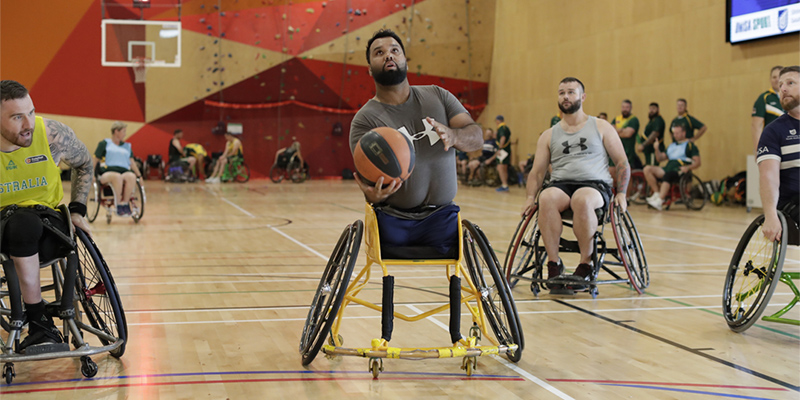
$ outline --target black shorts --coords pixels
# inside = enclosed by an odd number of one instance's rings
[[[664,175],[660,180],[664,182],[668,182],[669,183],[674,184],[678,182],[681,176],[680,171],[674,170],[670,171],[665,171]]]
[[[578,189],[585,187],[590,187],[595,189],[601,194],[604,203],[603,208],[604,210],[608,208],[612,193],[611,187],[603,181],[555,181],[547,185],[547,187],[555,187],[561,190],[571,198]]]
[[[38,253],[40,261],[48,261],[67,253],[70,249],[65,242],[49,229],[44,227],[44,222],[46,218],[55,228],[68,235],[67,231],[68,226],[61,213],[51,209],[39,210],[28,207],[21,207],[9,213],[7,209],[2,212],[2,222],[0,232],[2,239],[0,246],[3,253],[16,257],[28,257]]]

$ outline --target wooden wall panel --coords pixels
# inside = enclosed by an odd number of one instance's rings
[[[796,35],[734,45],[725,42],[725,1],[609,0],[577,0],[566,3],[554,0],[521,1],[497,0],[495,40],[489,91],[489,105],[479,121],[492,127],[494,115],[503,114],[514,136],[519,139],[518,154],[534,153],[537,136],[547,128],[551,117],[558,111],[556,94],[558,82],[565,76],[576,76],[587,85],[587,98],[583,108],[592,115],[605,111],[612,117],[619,114],[621,100],[628,98],[634,103],[633,113],[646,125],[648,104],[653,101],[660,103],[662,115],[668,123],[676,115],[675,102],[680,96],[688,99],[690,112],[710,127],[698,144],[704,162],[698,174],[705,179],[719,179],[745,169],[745,155],[753,153],[750,137],[750,112],[757,95],[769,87],[769,71],[772,66],[798,64],[800,44]]]

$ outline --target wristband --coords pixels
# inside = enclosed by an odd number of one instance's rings
[[[77,214],[83,217],[85,217],[87,212],[87,207],[85,204],[78,202],[70,202],[68,206],[68,208],[71,214]]]

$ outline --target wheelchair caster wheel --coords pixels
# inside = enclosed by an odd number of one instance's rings
[[[110,212],[109,212],[106,217],[107,224],[110,224],[112,219],[112,216]]]
[[[477,369],[477,357],[473,356],[471,357],[464,357],[463,361],[462,362],[462,370],[463,368],[466,372],[467,377],[468,376],[472,376],[473,372]]]
[[[383,364],[382,359],[378,358],[370,358],[370,370],[374,379],[377,379],[379,375],[383,370]]]
[[[332,336],[330,336],[328,340],[329,345],[334,346],[336,346],[335,341],[334,341]],[[341,346],[344,342],[342,335],[338,334],[337,333],[337,338]]]
[[[476,342],[481,340],[481,331],[477,324],[478,323],[473,322],[473,326],[471,327],[469,331],[469,335],[470,337],[474,337],[476,338]]]
[[[530,289],[533,294],[538,297],[538,295],[540,291],[539,285],[535,282],[532,282],[530,286]]]
[[[12,383],[13,379],[16,375],[14,369],[13,363],[6,363],[3,368],[3,376],[5,380],[6,384],[10,385]]]
[[[98,367],[96,363],[91,360],[88,356],[83,356],[85,357],[81,357],[81,371],[82,375],[88,378],[92,378],[96,375],[98,371]]]
[[[595,287],[594,287],[590,289],[590,293],[592,298],[594,299],[598,296],[599,292],[599,290]]]

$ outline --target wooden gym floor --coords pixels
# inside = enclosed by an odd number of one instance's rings
[[[800,327],[761,322],[743,334],[730,332],[721,314],[721,293],[728,264],[737,241],[756,213],[747,214],[743,208],[707,206],[700,212],[689,211],[679,204],[664,213],[633,205],[631,212],[644,242],[652,284],[642,296],[622,285],[604,285],[595,301],[587,294],[556,296],[544,292],[536,299],[524,283],[513,290],[527,343],[521,362],[513,364],[502,357],[480,357],[474,377],[466,378],[459,359],[417,361],[384,360],[385,371],[374,381],[363,358],[327,359],[322,352],[308,368],[302,368],[297,346],[308,308],[326,261],[344,225],[363,217],[363,198],[353,181],[313,181],[300,184],[253,181],[246,184],[170,184],[146,180],[147,200],[145,216],[139,225],[118,216],[106,225],[103,213],[93,225],[93,234],[114,275],[128,319],[129,341],[125,355],[119,361],[106,354],[93,357],[100,369],[95,379],[83,379],[76,359],[16,364],[17,377],[12,385],[0,385],[0,397],[7,399],[202,399],[321,399],[356,398],[649,399],[703,399],[707,398],[796,399],[800,396]],[[507,194],[496,194],[493,188],[461,187],[457,199],[464,216],[485,230],[501,262],[518,221],[525,191],[515,187]],[[447,301],[447,282],[443,268],[396,268],[396,310],[408,314]],[[396,320],[393,346],[449,346],[448,315],[444,314],[412,324]],[[370,338],[381,336],[379,313],[351,305],[341,331],[347,347],[368,347]],[[779,284],[768,310],[775,310],[791,298],[788,288]],[[791,249],[783,270],[800,272],[800,251]],[[379,303],[379,275],[362,294]],[[355,270],[364,265],[363,249]],[[564,257],[570,272],[574,262]],[[800,318],[797,308],[789,317]]]

